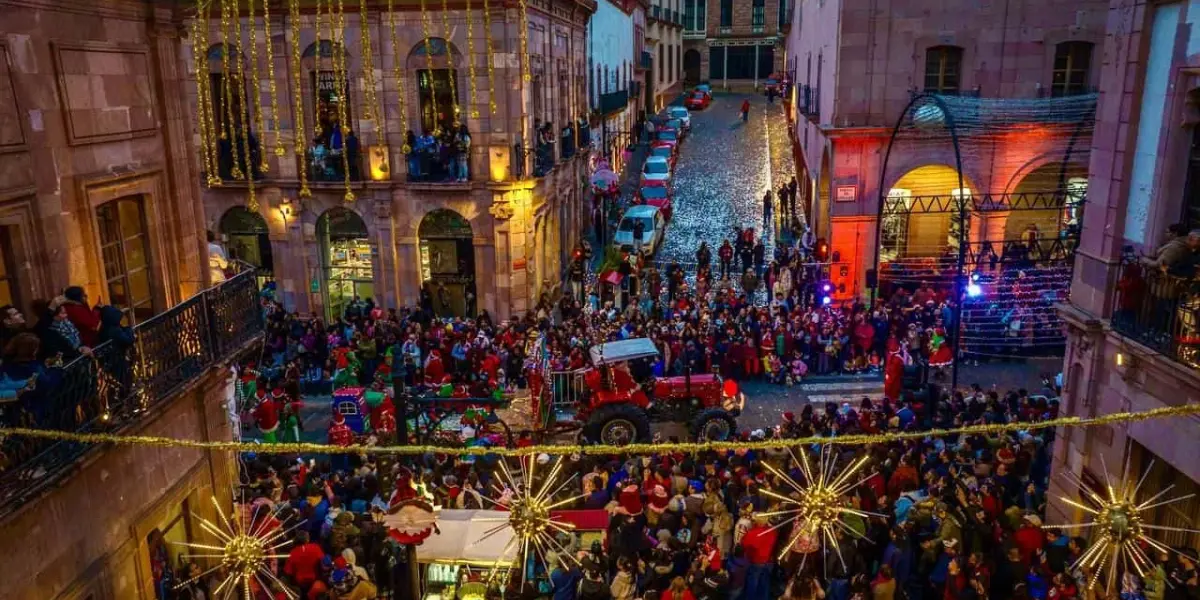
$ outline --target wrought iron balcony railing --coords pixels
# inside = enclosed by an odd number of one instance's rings
[[[799,112],[806,117],[814,119],[819,119],[820,113],[819,90],[814,86],[804,85],[798,90],[800,95],[799,104]]]
[[[264,330],[255,270],[246,269],[224,282],[204,291],[165,312],[135,326],[128,344],[113,339],[94,348],[90,357],[83,356],[63,366],[30,365],[30,371],[36,374],[16,397],[3,405],[2,421],[7,425],[92,433],[116,431],[135,425],[209,370],[234,356]],[[0,472],[0,516],[9,513],[68,475],[77,463],[95,444],[11,437],[0,442],[9,465]]]
[[[1140,259],[1127,252],[1117,285],[1111,322],[1112,329],[1130,339],[1146,346],[1175,361],[1195,369],[1200,369],[1200,281],[1195,272],[1172,272]]]
[[[652,56],[651,52],[647,51],[642,51],[639,64],[639,68],[646,70],[650,69],[652,64]]]

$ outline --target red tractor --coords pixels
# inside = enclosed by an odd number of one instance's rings
[[[687,422],[692,436],[699,441],[721,441],[731,439],[736,433],[736,420],[746,402],[736,383],[714,374],[689,374],[671,377],[655,377],[650,366],[659,353],[653,342],[645,337],[596,345],[590,348],[591,366],[576,371],[551,373],[545,391],[543,423],[548,427],[557,423],[565,428],[581,428],[582,437],[587,441],[613,445],[651,442],[650,422]]]

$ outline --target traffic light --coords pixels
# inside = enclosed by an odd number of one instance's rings
[[[824,238],[820,238],[815,245],[814,256],[816,262],[827,262],[829,255],[829,244]]]

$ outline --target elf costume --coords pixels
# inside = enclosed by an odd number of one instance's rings
[[[929,349],[930,353],[929,366],[935,368],[941,368],[950,366],[953,362],[953,351],[950,345],[946,340],[946,333],[944,329],[940,327],[934,330],[929,342]]]

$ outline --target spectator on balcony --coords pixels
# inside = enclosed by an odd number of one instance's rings
[[[346,130],[345,145],[346,158],[351,180],[357,181],[361,180],[360,160],[361,156],[359,140],[351,128]]]
[[[469,164],[471,144],[472,140],[466,123],[460,125],[458,132],[454,140],[454,146],[453,151],[457,168],[455,174],[457,182],[465,182],[469,180]]]
[[[99,343],[111,342],[119,349],[127,348],[133,345],[135,340],[132,328],[121,323],[125,314],[118,308],[111,305],[97,306],[100,321],[99,338]]]
[[[81,333],[70,319],[65,306],[67,301],[63,296],[59,296],[49,303],[43,312],[36,329],[37,335],[41,342],[41,348],[42,358],[58,361],[68,362],[82,355],[91,355],[91,346],[84,343]],[[99,320],[97,316],[97,325]]]
[[[1150,255],[1143,258],[1143,264],[1149,267],[1155,267],[1165,272],[1169,272],[1173,267],[1186,266],[1181,264],[1195,252],[1188,245],[1191,234],[1186,232],[1186,227],[1182,224],[1174,224],[1167,228],[1164,242]]]
[[[418,145],[418,138],[411,129],[406,131],[405,138],[405,145],[407,146],[406,157],[409,180],[419,180],[422,175],[421,162],[417,151]]]
[[[88,306],[88,299],[86,291],[81,286],[70,286],[65,289],[62,296],[65,300],[63,306],[70,321],[78,331],[84,346],[93,347],[98,344],[100,321],[98,313]]]
[[[0,350],[4,347],[14,338],[19,334],[28,331],[28,326],[24,314],[14,306],[10,304],[0,307]]]
[[[209,267],[211,284],[215,285],[225,281],[226,277],[225,271],[228,267],[228,256],[225,250],[217,240],[216,235],[211,231],[207,231],[208,253]]]
[[[35,425],[48,425],[45,414],[47,407],[39,399],[45,396],[47,391],[54,389],[61,380],[62,370],[58,366],[57,361],[49,362],[43,360],[42,342],[39,337],[31,333],[20,333],[5,346],[3,354],[3,364],[0,368],[0,397],[21,397],[23,410],[27,412]],[[38,394],[27,394],[37,390]]]

